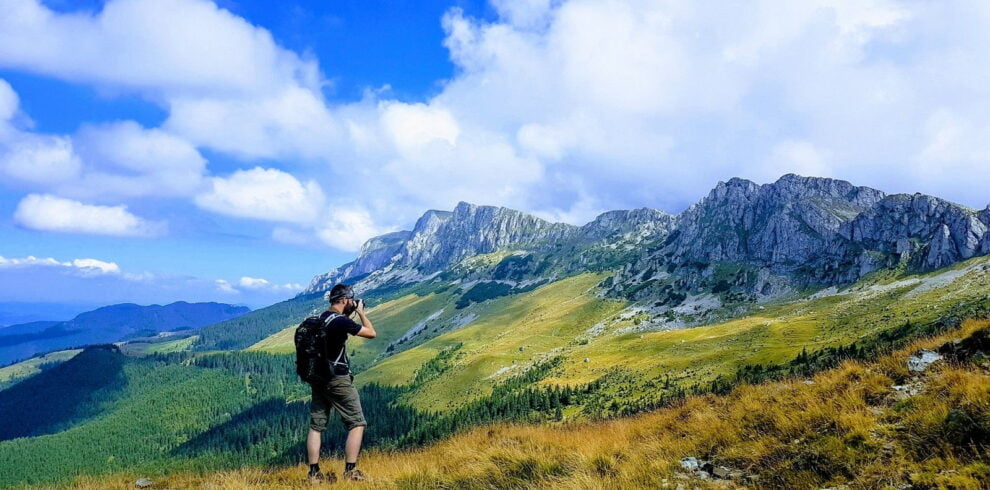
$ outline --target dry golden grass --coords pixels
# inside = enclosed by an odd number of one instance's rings
[[[717,486],[680,475],[679,459],[692,455],[760,477],[754,486],[777,488],[815,488],[843,484],[856,488],[892,488],[905,483],[920,488],[984,489],[990,481],[990,459],[984,449],[949,443],[946,418],[953,409],[982,419],[983,428],[990,431],[990,375],[986,366],[935,364],[918,379],[926,386],[921,394],[899,402],[890,386],[910,380],[905,360],[919,348],[932,348],[990,326],[990,320],[970,320],[951,333],[922,341],[870,363],[846,362],[836,369],[818,374],[810,381],[794,380],[739,387],[726,396],[694,396],[675,406],[623,419],[549,426],[503,424],[478,428],[426,448],[399,452],[369,451],[362,455],[360,467],[375,479],[358,485],[340,481],[338,487],[387,488],[671,488],[682,482],[687,488]],[[154,488],[207,488],[224,489],[305,487],[303,466],[268,469],[244,469],[200,475],[188,473],[159,476]],[[77,488],[133,488],[137,474],[81,478],[76,483]],[[322,464],[341,473],[339,459]],[[718,488],[739,488],[739,483],[723,483]]]

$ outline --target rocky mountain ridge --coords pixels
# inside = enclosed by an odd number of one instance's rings
[[[339,281],[355,282],[363,289],[416,282],[439,276],[455,281],[466,267],[457,267],[465,258],[511,250],[515,279],[552,278],[586,270],[614,270],[616,276],[604,285],[609,294],[671,306],[693,295],[716,294],[721,302],[763,300],[791,295],[800,290],[851,283],[878,269],[901,266],[924,270],[940,268],[971,257],[990,253],[990,206],[980,212],[933,196],[893,194],[835,179],[786,174],[772,184],[758,184],[738,177],[719,183],[705,198],[676,215],[649,208],[609,211],[583,226],[555,223],[509,208],[459,203],[453,211],[427,211],[411,230],[392,233],[368,240],[357,259],[314,279],[304,294],[323,292]],[[499,264],[473,273],[474,279],[497,275]]]

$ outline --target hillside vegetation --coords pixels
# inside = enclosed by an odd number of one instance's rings
[[[931,274],[875,276],[846,291],[832,291],[807,300],[767,306],[749,316],[714,325],[672,331],[640,332],[621,301],[596,297],[595,286],[603,276],[583,274],[548,284],[528,292],[495,298],[449,313],[448,308],[457,301],[456,290],[399,292],[375,306],[384,338],[399,339],[422,323],[423,338],[409,341],[389,356],[386,342],[354,345],[365,361],[380,358],[357,376],[368,419],[367,445],[381,450],[417,447],[481,425],[506,421],[548,423],[598,420],[676,404],[691,394],[724,393],[738,383],[818,372],[851,357],[868,359],[909,339],[955,326],[963,318],[988,314],[990,307],[987,259],[979,258]],[[88,350],[54,368],[29,377],[0,392],[5,431],[0,438],[0,460],[6,461],[0,485],[58,483],[79,474],[105,475],[123,471],[159,475],[183,471],[215,471],[253,465],[280,466],[302,461],[308,391],[294,376],[292,355],[279,354],[277,336],[249,351],[144,353],[135,359],[110,349]],[[344,436],[340,424],[330,424],[327,453],[336,455]],[[61,463],[53,468],[45,462],[54,455]]]
[[[311,295],[309,296],[299,296],[240,316],[235,318],[206,326],[198,332],[199,336],[194,348],[201,351],[243,349],[291,324],[296,324],[320,306],[326,304],[321,295]]]
[[[860,488],[945,488],[980,489],[990,480],[990,395],[990,320],[971,320],[940,335],[915,341],[908,346],[870,362],[851,361],[807,379],[799,378],[738,387],[725,395],[692,396],[669,407],[639,415],[607,421],[548,425],[498,424],[475,429],[424,449],[404,451],[366,451],[359,464],[375,479],[360,488],[624,488],[725,487],[811,488],[844,485]],[[158,476],[156,484],[170,488],[302,488],[305,468],[301,465],[279,469],[257,468],[204,474],[180,473]],[[733,478],[714,483],[682,468],[680,460],[691,457],[707,460]],[[76,480],[75,488],[131,488],[139,474],[133,472],[95,479],[87,477]],[[906,360],[920,349],[941,349],[948,359],[934,364],[922,373],[909,372]]]
[[[382,334],[371,342],[356,338],[351,348],[362,369],[407,330],[437,325],[436,333],[427,328],[410,342],[411,346],[380,359],[357,377],[358,384],[408,385],[421,368],[441,353],[456,348],[441,370],[403,395],[402,400],[416,409],[440,412],[455,410],[490,393],[495,385],[553,357],[556,366],[538,381],[541,387],[575,387],[603,379],[598,398],[588,406],[564,409],[565,416],[628,414],[656,404],[680,391],[731,378],[745,365],[774,365],[790,361],[801,353],[840,347],[895,327],[933,323],[990,296],[990,258],[978,257],[938,271],[920,274],[891,271],[873,275],[848,288],[826,290],[805,299],[756,307],[750,314],[710,325],[674,330],[650,330],[639,322],[637,309],[625,309],[625,301],[596,296],[595,286],[606,276],[587,273],[560,280],[525,293],[501,297],[458,311],[453,305],[458,297],[448,292],[419,296],[413,293],[382,304],[369,312]],[[251,347],[271,352],[292,353],[291,327]],[[471,322],[446,332],[444,325],[468,314]]]

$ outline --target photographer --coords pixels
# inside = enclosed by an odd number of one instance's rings
[[[326,427],[330,410],[335,409],[339,412],[343,423],[348,432],[345,448],[345,464],[344,479],[365,480],[365,475],[355,467],[367,423],[364,417],[358,393],[353,384],[353,379],[346,351],[346,342],[349,334],[371,339],[376,338],[376,333],[372,324],[365,314],[363,301],[354,297],[354,292],[350,285],[338,284],[326,295],[331,307],[319,316],[319,321],[308,335],[312,340],[306,343],[319,355],[314,356],[319,364],[311,368],[315,375],[306,378],[312,389],[312,399],[310,411],[310,430],[307,437],[307,450],[310,469],[308,477],[310,481],[336,481],[336,475],[332,471],[327,475],[322,474],[318,465],[322,433]],[[358,314],[361,325],[349,318],[354,312]]]

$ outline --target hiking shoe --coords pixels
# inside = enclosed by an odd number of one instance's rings
[[[367,476],[359,469],[356,468],[349,471],[345,471],[343,475],[344,479],[355,481],[367,481]]]
[[[332,470],[329,474],[325,474],[321,472],[314,473],[308,474],[307,479],[308,483],[312,484],[335,483],[337,480],[337,476]]]

